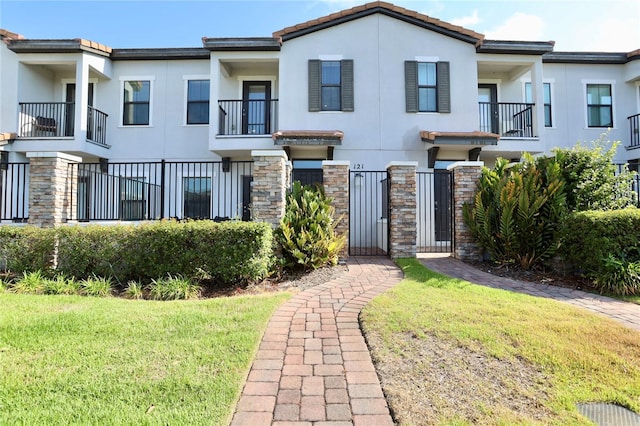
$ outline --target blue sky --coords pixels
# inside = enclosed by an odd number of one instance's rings
[[[201,37],[250,37],[269,36],[277,30],[363,3],[367,1],[325,0],[252,1],[248,0],[146,1],[123,0],[117,1],[84,0],[70,1],[0,0],[0,27],[23,35],[28,38],[82,38],[102,43],[114,48],[137,47],[201,47]],[[484,34],[489,39],[556,41],[555,51],[630,51],[640,48],[640,0],[495,0],[491,1],[441,0],[424,0],[402,1],[397,0],[393,3]]]

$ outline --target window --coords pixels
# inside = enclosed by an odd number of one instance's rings
[[[120,177],[120,216],[122,220],[143,220],[145,217],[145,182],[146,178],[142,177],[133,177],[129,178],[125,177]]]
[[[309,112],[322,111],[354,111],[353,60],[333,60],[329,61],[313,60],[309,60]]]
[[[209,124],[209,107],[210,85],[209,80],[189,80],[187,83],[187,124]]]
[[[545,127],[552,127],[551,99],[551,83],[543,83],[544,97],[544,107],[545,123]],[[525,85],[525,103],[535,103],[533,99],[531,83],[527,82]]]
[[[207,177],[187,177],[183,179],[183,214],[185,218],[202,219],[209,219],[211,216],[211,178]]]
[[[150,91],[151,81],[140,80],[138,81],[125,81],[123,94],[124,98],[123,107],[123,125],[150,125]]]
[[[587,117],[588,127],[613,127],[612,97],[611,84],[586,84],[587,106]]]
[[[449,113],[451,108],[450,103],[449,62],[429,62],[405,61],[405,83],[406,105],[406,112],[414,113],[419,112],[432,112]]]

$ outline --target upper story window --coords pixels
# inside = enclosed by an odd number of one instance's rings
[[[586,84],[587,110],[587,119],[588,127],[613,127],[612,92],[612,86],[609,84]]]
[[[545,123],[545,127],[552,127],[552,117],[551,94],[551,83],[543,83],[544,99],[544,107]],[[525,103],[535,103],[533,99],[531,82],[527,82],[525,85]]]
[[[187,80],[187,103],[186,124],[209,124],[210,84],[209,80]]]
[[[136,80],[134,81],[124,81],[123,102],[123,125],[150,125],[151,80]]]
[[[432,112],[449,113],[451,108],[450,101],[449,62],[429,62],[405,61],[405,80],[406,112]]]
[[[328,61],[320,60],[309,60],[309,111],[354,111],[353,60],[332,60]]]

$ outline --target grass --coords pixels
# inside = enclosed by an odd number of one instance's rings
[[[76,296],[41,296],[1,293],[0,301],[0,424],[43,424],[52,425],[85,424],[209,424],[218,425],[227,424],[262,333],[271,314],[289,295],[285,293],[272,295],[169,302],[127,300],[119,298],[91,298]]]
[[[522,361],[546,377],[545,382],[537,384],[544,396],[541,409],[551,412],[550,424],[588,424],[577,412],[575,404],[579,402],[598,401],[616,403],[640,413],[640,333],[623,327],[615,322],[559,302],[480,286],[438,274],[425,268],[416,259],[405,259],[398,262],[406,277],[398,286],[375,299],[362,311],[364,333],[375,342],[374,359],[398,364],[406,361],[405,356],[416,356],[412,349],[433,338],[490,360]],[[488,424],[535,423],[534,419],[519,417],[500,402],[485,408],[481,417],[472,420],[451,416],[440,416],[436,423],[445,424],[483,423]],[[430,404],[440,391],[436,388],[421,393],[422,401],[413,401],[414,406]],[[474,383],[474,392],[485,393],[482,383]],[[390,395],[390,400],[403,398],[401,388],[398,395]],[[464,383],[460,383],[459,392],[464,392]]]

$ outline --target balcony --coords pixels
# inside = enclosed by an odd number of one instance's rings
[[[524,103],[509,103],[479,102],[479,121],[480,131],[497,134],[504,138],[531,138],[535,137],[533,127],[533,112],[534,104]]]
[[[266,100],[218,100],[219,112],[218,135],[223,136],[236,136],[245,135],[252,136],[269,135],[278,130],[278,99],[268,99]]]
[[[626,149],[633,149],[640,148],[640,113],[627,117],[629,124],[629,129],[630,135],[629,144]]]
[[[18,137],[23,138],[41,139],[46,138],[73,138],[75,122],[75,104],[71,102],[19,102],[20,112]],[[107,114],[88,105],[87,118],[87,127],[86,140],[108,148],[106,141]]]

